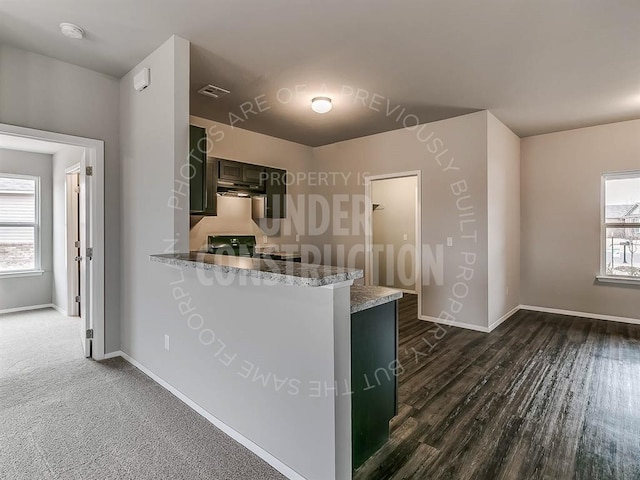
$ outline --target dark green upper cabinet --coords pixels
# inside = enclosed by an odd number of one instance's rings
[[[213,159],[207,159],[207,144],[206,129],[191,125],[190,128],[190,142],[189,153],[190,177],[189,181],[190,189],[190,213],[194,215],[217,215],[217,210],[216,183],[217,183],[217,167]]]
[[[262,166],[249,164],[243,164],[243,181],[247,183],[258,183],[263,186],[264,178],[264,173],[266,169]]]
[[[231,182],[237,184],[244,184],[263,185],[265,167],[226,159],[219,159],[219,179],[226,182]]]
[[[217,216],[217,197],[218,161],[212,157],[208,157],[206,163],[205,201],[204,215],[211,216]]]
[[[244,182],[244,164],[240,162],[229,160],[223,159],[219,159],[219,176],[220,180],[232,182]]]
[[[265,184],[265,218],[286,218],[286,196],[287,192],[286,181],[286,170],[278,169],[267,167],[263,176],[266,177]]]
[[[202,146],[206,146],[206,129],[190,125],[190,135],[189,152],[190,178],[189,182],[190,188],[190,213],[195,214],[201,214],[204,212],[205,200],[205,183],[206,177],[205,173],[206,165],[206,152],[202,152]]]

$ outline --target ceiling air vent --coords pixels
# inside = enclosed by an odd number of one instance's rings
[[[198,90],[198,93],[212,98],[218,98],[221,96],[229,94],[231,91],[210,84],[205,86]]]

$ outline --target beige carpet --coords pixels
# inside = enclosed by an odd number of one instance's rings
[[[13,480],[88,479],[114,480],[127,479],[280,479],[285,478],[248,450],[231,439],[123,359],[114,359],[99,363],[82,357],[79,320],[66,317],[51,309],[29,312],[0,315],[0,478]]]

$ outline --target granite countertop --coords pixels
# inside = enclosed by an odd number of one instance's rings
[[[403,294],[401,291],[385,287],[375,286],[352,285],[350,293],[351,307],[351,314],[381,305],[402,298]]]
[[[316,287],[339,283],[363,277],[363,271],[361,270],[338,267],[245,257],[237,257],[226,255],[216,255],[199,252],[189,252],[187,253],[161,254],[149,256],[151,261],[177,266],[207,270],[211,270],[225,274],[235,274],[274,282],[289,285]]]

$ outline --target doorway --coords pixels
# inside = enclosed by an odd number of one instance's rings
[[[64,240],[60,257],[64,278],[63,289],[67,291],[62,297],[67,305],[65,311],[66,315],[77,315],[81,317],[82,328],[80,333],[84,356],[99,360],[104,359],[104,175],[104,141],[96,140],[4,124],[0,124],[0,134],[15,146],[21,142],[29,142],[43,146],[42,152],[54,145],[57,150],[67,148],[81,152],[72,169],[62,171],[65,175],[63,182],[65,191],[61,214],[66,220],[61,236]],[[38,305],[34,308],[56,307],[54,299],[49,305]],[[59,290],[54,288],[54,294]],[[76,299],[81,300],[76,305]],[[73,301],[67,302],[72,297]]]
[[[397,289],[410,294],[420,294],[421,236],[420,207],[420,185],[421,176],[419,171],[415,171],[376,176],[370,176],[365,179],[365,194],[367,201],[365,220],[365,280],[368,285],[376,285]]]

